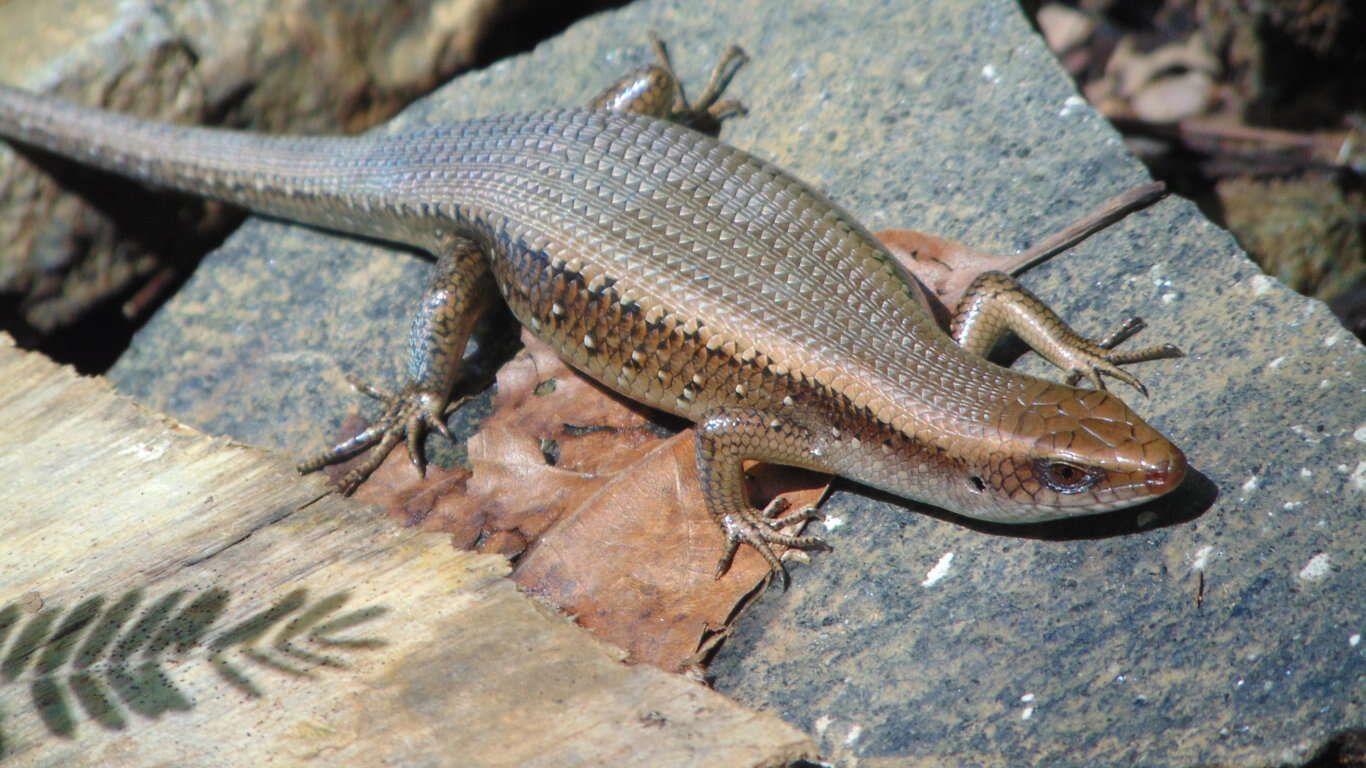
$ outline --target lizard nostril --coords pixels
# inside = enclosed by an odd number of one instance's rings
[[[1173,445],[1171,449],[1172,453],[1170,457],[1158,467],[1147,472],[1145,476],[1145,484],[1154,496],[1165,494],[1177,488],[1183,480],[1186,472],[1187,464],[1184,454]]]

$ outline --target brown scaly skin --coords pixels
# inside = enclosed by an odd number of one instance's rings
[[[963,300],[952,339],[935,326],[912,279],[852,217],[775,167],[678,124],[711,127],[742,108],[716,99],[745,56],[734,47],[724,55],[699,103],[689,106],[657,40],[657,64],[626,78],[594,101],[596,109],[484,118],[401,135],[348,138],[269,137],[150,123],[0,87],[0,135],[142,180],[224,200],[276,217],[413,245],[438,255],[434,277],[411,327],[409,378],[371,429],[301,464],[307,472],[378,443],[366,464],[342,480],[349,491],[404,438],[415,463],[424,430],[441,430],[468,336],[496,288],[518,319],[578,369],[633,399],[698,423],[697,458],[706,504],[727,540],[718,576],[742,543],[752,545],[782,575],[772,544],[821,549],[822,541],[777,530],[813,515],[806,509],[772,520],[782,503],[760,513],[746,499],[741,461],[754,459],[822,470],[975,518],[1004,522],[1034,521],[1117,509],[1157,497],[1181,484],[1184,454],[1107,392],[1050,383],[991,364],[980,356],[1005,331],[1014,331],[1073,377],[1111,375],[1141,387],[1116,365],[1177,354],[1166,346],[1122,355],[1109,350],[1140,327],[1135,321],[1095,343],[1077,335],[1043,305],[1004,275],[984,275]]]

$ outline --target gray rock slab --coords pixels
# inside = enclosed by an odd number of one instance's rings
[[[836,550],[794,567],[795,586],[763,595],[711,668],[717,688],[815,733],[832,763],[852,765],[1277,765],[1302,761],[1339,729],[1366,725],[1366,567],[1366,408],[1366,355],[1319,302],[1301,298],[1258,272],[1229,237],[1182,200],[1167,200],[1028,274],[1026,282],[1084,332],[1099,334],[1132,313],[1149,321],[1141,343],[1178,342],[1189,357],[1137,366],[1153,397],[1125,396],[1147,419],[1185,448],[1195,472],[1184,488],[1159,504],[1093,519],[1016,529],[977,525],[850,486],[828,501],[825,534]],[[752,113],[727,125],[723,138],[795,172],[876,228],[908,226],[998,252],[1025,247],[1116,193],[1148,179],[1112,129],[1082,102],[1011,1],[995,0],[836,4],[807,1],[644,2],[586,21],[532,52],[463,78],[403,114],[384,131],[455,118],[580,103],[631,65],[649,58],[644,31],[657,28],[670,42],[685,79],[697,84],[725,44],[737,40],[755,57],[732,87]],[[147,328],[111,375],[122,389],[199,427],[300,455],[336,437],[342,416],[361,407],[343,372],[392,385],[401,369],[406,323],[429,266],[413,254],[275,222],[254,221],[232,238]],[[1017,365],[1053,377],[1035,358]]]

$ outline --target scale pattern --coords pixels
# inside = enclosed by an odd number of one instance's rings
[[[328,228],[407,243],[441,256],[479,247],[502,294],[518,318],[575,366],[631,398],[703,423],[719,412],[753,432],[742,441],[713,440],[718,452],[754,442],[760,454],[728,457],[770,459],[832,470],[875,486],[984,519],[1019,521],[1114,508],[1167,492],[1184,474],[1184,456],[1112,395],[1097,395],[1021,375],[967,353],[934,325],[914,285],[889,255],[854,219],[813,190],[767,162],[678,125],[639,115],[580,109],[471,120],[404,134],[345,138],[269,137],[145,122],[0,87],[0,133],[125,175],[242,205],[255,211]],[[1071,460],[1085,466],[1084,476],[1071,475]],[[987,483],[1001,494],[982,494]]]

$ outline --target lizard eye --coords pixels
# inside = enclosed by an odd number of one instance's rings
[[[1098,470],[1070,462],[1041,459],[1035,462],[1036,473],[1040,481],[1051,490],[1063,494],[1072,494],[1084,491],[1095,485],[1103,474]]]

